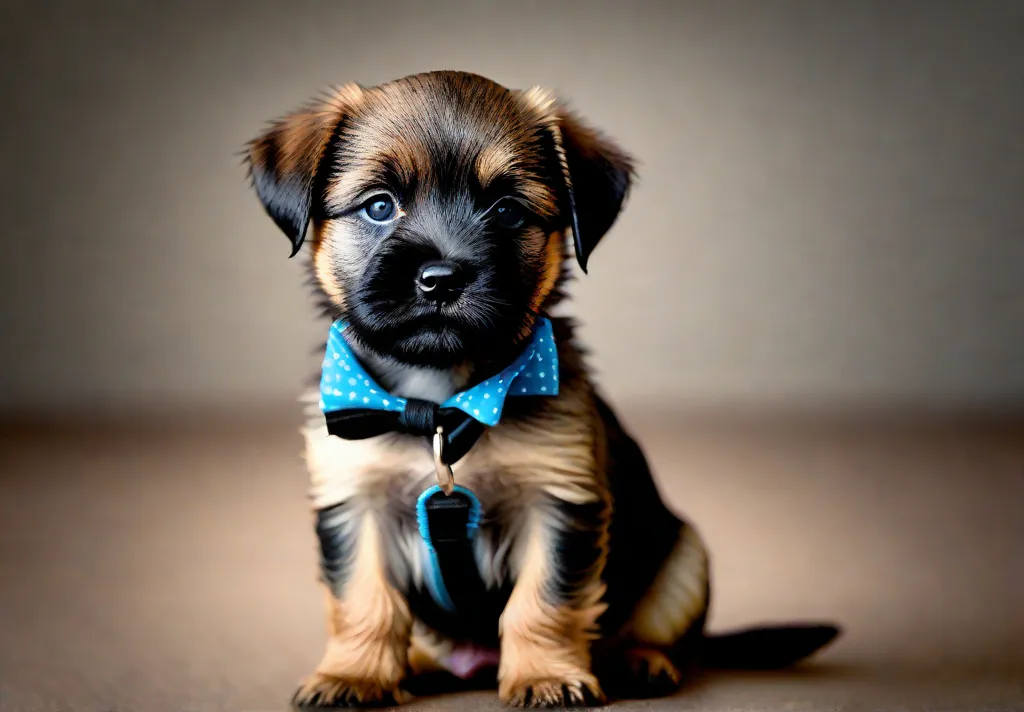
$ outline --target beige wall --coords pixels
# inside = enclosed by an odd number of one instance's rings
[[[1018,402],[1024,399],[1024,16],[1021,2],[610,2],[186,3],[45,3],[8,3],[0,27],[3,256],[0,268],[0,404],[11,409],[290,399],[317,359],[309,353],[323,333],[286,245],[248,190],[235,153],[264,123],[328,84],[353,80],[371,84],[422,70],[452,68],[476,71],[513,87],[541,83],[557,89],[640,158],[642,179],[623,218],[592,259],[591,275],[575,285],[576,304],[604,383],[616,398],[692,402]]]

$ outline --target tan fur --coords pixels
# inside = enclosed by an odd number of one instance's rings
[[[443,660],[451,653],[453,646],[451,642],[428,628],[421,621],[414,621],[408,659],[409,670],[414,674],[420,674],[445,670]]]
[[[419,143],[407,137],[395,139],[395,143],[387,153],[378,155],[373,152],[377,149],[376,143],[364,135],[364,131],[358,131],[346,135],[352,153],[365,153],[367,159],[338,175],[329,187],[330,204],[345,205],[355,202],[370,195],[364,187],[375,169],[383,165],[390,164],[397,167],[400,175],[406,176],[412,173],[415,157],[424,155],[425,150]]]
[[[365,196],[360,189],[374,169],[386,163],[394,166],[402,178],[418,177],[424,190],[430,190],[439,177],[430,171],[431,163],[426,149],[416,138],[415,128],[426,111],[428,92],[424,90],[422,77],[411,77],[388,84],[360,90],[357,106],[348,98],[350,110],[358,121],[343,134],[348,152],[356,158],[349,169],[334,176],[328,191],[328,206],[341,207]],[[483,126],[491,125],[493,143],[484,146],[474,162],[481,183],[486,185],[502,174],[518,178],[520,191],[538,214],[548,217],[556,214],[556,197],[548,186],[533,173],[537,167],[523,164],[517,145],[528,140],[532,127],[527,121],[538,108],[532,100],[527,101],[523,115],[517,117],[510,111],[511,105],[503,107],[503,121],[494,122],[494,117],[466,117],[453,112],[440,118],[455,132],[464,122],[476,120]]]
[[[656,645],[670,645],[686,633],[708,608],[708,556],[701,537],[692,526],[687,525],[680,534],[680,538],[672,552],[663,564],[660,572],[635,610],[630,626],[632,637],[639,642]]]
[[[503,142],[486,147],[482,150],[477,158],[475,168],[480,184],[485,188],[492,184],[493,180],[514,165],[516,154],[514,147],[507,142]]]
[[[549,606],[540,595],[547,568],[547,533],[543,516],[532,507],[540,495],[578,504],[608,497],[599,476],[604,460],[589,384],[581,378],[577,356],[565,344],[559,346],[563,368],[560,398],[547,400],[545,407],[531,420],[502,424],[486,432],[467,456],[454,465],[455,480],[476,492],[486,510],[500,505],[518,521],[529,522],[528,535],[520,531],[507,553],[517,582],[502,620],[502,696],[511,702],[528,687],[550,685],[567,685],[574,695],[586,688],[592,695],[601,696],[600,686],[590,670],[589,644],[596,633],[595,623],[605,605],[600,601],[604,588],[598,584],[583,593],[576,608]],[[373,537],[399,538],[393,523],[381,517],[387,492],[402,492],[409,501],[433,480],[431,453],[420,438],[402,437],[348,441],[329,436],[321,418],[310,409],[310,424],[305,428],[306,456],[312,479],[311,497],[317,509],[343,501],[362,502],[378,530]],[[421,635],[414,646],[416,668],[437,669],[445,649]],[[418,552],[405,549],[414,559]]]
[[[412,620],[404,600],[385,579],[380,540],[380,529],[373,515],[364,515],[350,576],[340,600],[328,592],[327,599],[329,641],[324,655],[314,674],[304,684],[295,700],[301,704],[319,695],[319,704],[328,704],[346,694],[361,702],[373,702],[398,693],[398,685],[405,672]]]
[[[509,180],[518,196],[543,222],[528,225],[515,234],[519,274],[527,287],[506,338],[524,338],[559,299],[569,234],[563,194],[570,185],[569,156],[585,156],[600,175],[605,155],[618,166],[629,166],[628,156],[564,111],[553,93],[539,87],[512,92],[482,78],[455,72],[412,76],[370,89],[348,84],[277,122],[250,148],[250,162],[276,196],[292,196],[297,181],[309,186],[323,158],[331,161],[314,212],[308,203],[283,216],[293,233],[309,207],[313,274],[334,318],[343,313],[379,237],[381,225],[370,228],[358,212],[367,199],[386,190],[394,200],[401,226],[444,259],[458,261],[477,228],[451,210],[435,208],[450,168],[474,172],[482,187]],[[605,590],[601,577],[607,558],[610,498],[606,433],[584,362],[572,339],[571,325],[556,323],[560,394],[519,406],[510,397],[501,424],[487,430],[453,469],[456,482],[474,491],[488,517],[491,536],[477,538],[475,553],[484,583],[494,588],[515,581],[498,625],[500,635],[499,696],[510,705],[556,706],[604,696],[591,666],[591,644],[600,633],[630,635],[639,645],[630,659],[670,673],[671,663],[654,648],[674,641],[706,608],[707,559],[695,534],[688,528],[624,631],[597,631]],[[357,441],[329,436],[316,390],[306,395],[309,420],[303,430],[313,509],[342,504],[341,527],[355,544],[342,589],[326,596],[329,640],[322,661],[295,699],[323,705],[398,699],[403,675],[442,669],[455,643],[413,618],[403,594],[422,587],[426,547],[408,516],[418,494],[436,481],[427,438],[392,434]],[[554,536],[567,522],[553,513],[552,500],[562,506],[606,504],[592,531],[597,540],[596,562],[571,594],[551,593],[558,563]],[[388,354],[378,354],[375,377],[390,394],[441,402],[475,378],[472,364],[452,364],[446,371],[388,363]],[[345,147],[328,156],[325,151],[335,133]],[[597,196],[593,180],[576,183]],[[557,167],[547,147],[546,131],[555,148]],[[607,211],[614,199],[591,200]],[[455,91],[473,100],[449,101]],[[290,234],[297,245],[305,236]],[[395,181],[405,188],[385,188]]]
[[[313,256],[313,266],[318,283],[336,308],[345,309],[344,289],[338,280],[333,267],[335,256],[336,242],[329,238],[335,229],[329,225],[315,232],[320,238],[314,241]]]
[[[604,584],[596,584],[585,595],[579,608],[553,607],[544,600],[542,589],[546,578],[548,543],[545,539],[545,528],[535,514],[530,519],[525,548],[515,587],[499,623],[502,638],[498,696],[507,703],[519,706],[524,704],[528,691],[533,697],[554,702],[561,699],[563,685],[567,686],[572,701],[583,703],[585,690],[599,700],[603,695],[597,679],[591,671],[589,645],[597,635],[596,620],[605,607],[600,601],[604,591]]]
[[[279,140],[278,170],[284,174],[307,174],[319,164],[331,134],[341,117],[359,103],[362,97],[362,91],[357,85],[350,84],[334,89],[327,95],[278,121],[273,125],[280,135]]]
[[[557,104],[557,98],[553,91],[540,86],[533,86],[519,93],[525,105],[529,107],[538,117],[543,117],[552,118]]]
[[[557,284],[562,272],[564,257],[564,233],[557,231],[547,236],[543,275],[531,303],[531,309],[535,312],[539,311],[548,299]]]
[[[379,507],[378,499],[385,495],[388,484],[395,480],[413,480],[413,486],[432,473],[432,453],[426,443],[414,438],[347,440],[330,436],[319,409],[310,408],[310,421],[302,431],[306,442],[305,457],[311,477],[310,499],[315,510],[352,500],[364,501],[367,508]],[[310,392],[309,399],[316,396]]]
[[[251,166],[258,171],[272,165],[275,174],[286,179],[306,181],[314,176],[321,162],[335,128],[346,114],[358,107],[363,98],[363,91],[358,85],[349,84],[333,89],[295,111],[273,122],[259,139],[250,143],[248,158]]]

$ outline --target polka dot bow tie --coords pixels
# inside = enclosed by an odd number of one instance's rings
[[[462,392],[456,394],[440,405],[428,401],[395,397],[378,385],[366,372],[354,355],[343,336],[348,324],[340,320],[332,324],[322,369],[320,407],[325,416],[329,433],[348,440],[364,439],[390,432],[398,432],[433,437],[440,426],[445,443],[445,460],[449,465],[464,456],[487,427],[499,424],[506,398],[521,396],[556,396],[559,391],[558,359],[550,320],[540,319],[525,349],[515,361],[501,372]]]

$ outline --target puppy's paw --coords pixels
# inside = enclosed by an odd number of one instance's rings
[[[554,678],[545,678],[526,680],[503,688],[500,692],[501,700],[511,707],[526,708],[558,708],[592,706],[602,704],[606,699],[595,677],[587,672],[564,679]]]
[[[615,696],[630,699],[641,699],[668,696],[677,691],[683,683],[683,675],[666,654],[654,648],[636,647],[627,651],[623,657],[609,684],[609,688]]]
[[[370,680],[349,680],[314,672],[296,692],[292,699],[292,704],[300,709],[345,708],[366,708],[389,707],[402,704],[410,699],[409,694],[399,689],[386,689],[378,682]]]

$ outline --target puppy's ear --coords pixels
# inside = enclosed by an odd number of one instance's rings
[[[320,200],[330,171],[330,161],[324,160],[339,135],[347,113],[361,95],[361,88],[353,84],[337,88],[309,102],[295,111],[271,123],[264,133],[246,144],[245,157],[253,187],[268,214],[292,242],[292,258],[297,254],[304,240],[315,201]]]
[[[592,252],[617,219],[635,175],[634,159],[613,141],[561,106],[555,110],[556,141],[564,155],[562,165],[567,192],[567,200],[571,215],[576,257],[581,268],[586,274],[588,260]]]

